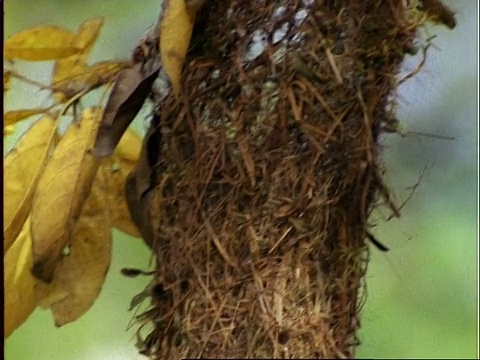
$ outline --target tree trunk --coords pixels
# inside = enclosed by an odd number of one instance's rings
[[[384,127],[390,125],[391,96],[396,84],[395,78],[405,53],[410,52],[419,22],[404,1],[383,0],[363,1],[256,0],[228,1],[206,1],[199,14],[182,78],[183,91],[180,100],[171,94],[158,103],[155,117],[146,145],[156,186],[151,199],[150,215],[154,226],[153,250],[157,260],[157,271],[147,293],[151,296],[151,307],[139,319],[142,333],[147,332],[142,351],[153,358],[178,359],[187,357],[260,358],[352,358],[358,342],[359,312],[365,297],[361,290],[368,261],[368,217],[373,207],[382,201],[390,204],[378,160],[378,138]]]

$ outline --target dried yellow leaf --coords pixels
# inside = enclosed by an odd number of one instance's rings
[[[133,221],[125,197],[125,189],[124,189],[127,177],[130,171],[133,170],[133,166],[129,166],[125,164],[121,164],[122,170],[119,172],[112,173],[112,176],[108,184],[109,185],[107,195],[110,200],[109,210],[111,211],[112,222],[112,226],[133,237],[141,238],[141,235],[137,227]]]
[[[48,108],[34,108],[32,109],[27,109],[8,111],[4,113],[4,126],[13,125],[18,122],[26,119],[32,116],[40,114],[45,113],[50,109]]]
[[[4,338],[6,338],[23,323],[24,323],[36,307],[37,304],[34,289],[35,280],[30,271],[32,263],[30,227],[30,221],[27,219],[18,237],[12,246],[6,253],[4,257],[4,289],[5,293],[4,306]]]
[[[106,161],[111,164],[106,166],[106,193],[108,201],[108,207],[112,222],[112,226],[133,237],[141,237],[137,227],[133,222],[130,212],[127,205],[125,191],[125,186],[127,175],[135,168],[136,163],[113,156]]]
[[[91,151],[102,114],[101,108],[87,108],[82,114],[82,121],[75,122],[70,126],[64,136],[59,142],[38,183],[33,200],[31,218],[32,216],[32,245],[34,264],[32,272],[34,276],[46,282],[50,282],[63,250],[70,241],[72,232],[77,221],[89,192],[99,165],[98,160],[92,156]]]
[[[49,284],[39,281],[35,289],[41,307],[51,308],[56,326],[61,326],[74,321],[80,317],[91,307],[101,291],[111,260],[112,239],[105,192],[105,179],[100,168],[97,174],[97,180],[94,184],[76,225],[72,237],[69,254],[62,257],[53,277],[53,281]]]
[[[68,100],[75,95],[87,89],[90,90],[114,81],[118,72],[131,63],[128,61],[105,61],[103,62],[99,62],[90,66],[82,68],[81,71],[70,73],[69,77],[52,83],[52,87],[57,91],[54,95],[57,102],[62,103]]]
[[[105,84],[105,83],[114,81],[116,76],[119,71],[129,65],[130,65],[130,61],[126,61],[105,61],[96,63],[92,65],[87,68],[87,72],[90,77],[88,84],[92,86]]]
[[[126,200],[125,184],[128,174],[134,169],[138,162],[140,155],[142,144],[142,139],[129,128],[122,137],[112,157],[105,160],[106,164],[105,169],[107,202],[112,224],[112,226],[133,237],[141,237],[139,232],[131,217]]]
[[[83,50],[78,53],[68,57],[57,60],[55,63],[52,79],[52,85],[58,88],[59,92],[54,94],[54,96],[58,102],[62,102],[84,89],[86,85],[78,81],[72,80],[77,76],[85,76],[84,74],[88,73],[87,66],[88,57],[101,29],[103,22],[103,17],[88,20],[81,24],[74,45]],[[67,96],[63,95],[64,92]]]
[[[84,49],[83,53],[88,55],[95,42],[97,38],[104,21],[103,17],[98,17],[86,21],[81,24],[78,30],[78,36],[76,41],[76,45],[82,49]]]
[[[123,135],[117,147],[114,152],[114,155],[121,159],[121,161],[128,161],[132,162],[137,163],[139,159],[142,146],[142,138],[131,129],[129,128]]]
[[[51,116],[45,116],[34,123],[20,139],[16,147],[9,152],[4,159],[4,252],[10,247],[20,231],[31,210],[33,194],[41,174],[49,157],[49,153],[56,137],[56,122]]]
[[[15,59],[15,58],[32,61],[40,61],[57,59],[67,57],[82,51],[75,43],[77,38],[75,33],[63,28],[56,26],[47,25],[30,28],[22,31],[12,36],[4,42],[4,56],[8,59]]]
[[[87,65],[87,60],[91,50],[97,38],[103,23],[103,18],[96,18],[82,23],[79,29],[77,37],[74,45],[83,50],[77,54],[57,60],[55,64],[52,80],[52,84],[62,80],[67,79],[77,74],[80,74],[85,72]]]
[[[187,53],[193,28],[194,18],[194,12],[191,12],[184,0],[166,0],[164,9],[164,13],[161,21],[159,37],[159,48],[163,66],[165,71],[168,76],[174,92],[178,96],[181,91],[180,79],[184,61]]]

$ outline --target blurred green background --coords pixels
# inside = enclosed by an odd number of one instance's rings
[[[385,221],[389,214],[385,211],[375,212],[375,235],[392,250],[387,254],[372,249],[367,279],[367,301],[363,309],[358,357],[391,358],[438,358],[478,358],[478,240],[477,225],[478,137],[477,106],[478,54],[477,1],[446,1],[457,13],[458,26],[452,32],[438,26],[428,30],[429,35],[437,35],[422,73],[398,89],[399,106],[398,117],[408,130],[453,136],[453,141],[418,136],[402,137],[388,134],[382,138],[383,156],[389,182],[398,203],[402,203],[426,166],[426,172],[415,194],[402,211],[402,219]],[[126,329],[134,314],[127,312],[131,298],[143,289],[149,279],[129,279],[119,275],[122,267],[150,268],[151,264],[150,253],[140,240],[115,232],[112,264],[102,293],[90,311],[78,321],[59,329],[55,328],[50,312],[38,309],[5,343],[5,359],[12,360],[48,359],[54,360],[142,359],[135,347],[134,331]],[[117,1],[13,0],[5,2],[5,38],[27,27],[43,24],[56,24],[75,30],[82,21],[98,16],[105,16],[104,27],[90,58],[91,62],[115,58],[126,58],[146,30],[155,23],[159,5],[159,0]],[[7,110],[45,105],[49,102],[47,93],[15,81],[6,99]],[[51,63],[19,63],[19,68],[25,75],[47,83],[50,75]],[[420,59],[412,58],[405,61],[405,71],[412,71]],[[136,123],[137,131],[145,130],[145,111]],[[4,150],[10,148],[13,140],[9,138]],[[20,134],[28,125],[23,125],[17,130]]]

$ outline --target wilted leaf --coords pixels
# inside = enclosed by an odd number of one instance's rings
[[[32,108],[34,109],[30,109],[18,110],[8,111],[4,113],[4,126],[13,125],[18,122],[26,119],[34,115],[45,113],[50,109],[48,108]]]
[[[10,247],[20,231],[31,210],[33,194],[41,174],[49,157],[49,152],[56,136],[56,123],[50,116],[46,116],[35,122],[25,134],[20,139],[16,147],[10,151],[4,159],[4,252]]]
[[[190,10],[185,0],[165,0],[163,16],[161,20],[159,38],[159,43],[160,53],[164,69],[170,80],[174,93],[178,96],[181,90],[180,79],[184,61],[188,50],[192,33],[195,15],[195,12]]]
[[[30,227],[30,222],[28,218],[14,243],[4,256],[4,292],[5,296],[4,303],[4,337],[6,338],[25,321],[33,311],[37,304],[34,289],[35,280],[30,271],[32,263]]]
[[[139,63],[130,68],[123,69],[119,73],[111,94],[106,105],[102,122],[98,131],[93,152],[97,158],[106,157],[111,155],[124,133],[143,105],[151,90],[152,85],[159,73],[159,64],[151,72],[143,75],[141,68],[143,66]]]
[[[8,59],[13,59],[17,58],[25,60],[35,61],[52,60],[67,57],[82,51],[75,43],[77,38],[76,34],[66,29],[56,26],[45,25],[31,28],[22,31],[12,36],[4,42],[4,56]]]
[[[40,306],[52,309],[51,310],[57,327],[75,321],[80,317],[91,307],[101,291],[111,260],[111,252],[112,244],[110,224],[107,207],[102,169],[99,169],[97,183],[92,189],[74,229],[69,254],[62,257],[56,269],[53,280],[49,285],[39,281],[35,288]]]
[[[62,251],[71,239],[71,235],[89,192],[99,165],[99,161],[92,156],[91,150],[102,112],[100,108],[88,108],[83,112],[81,121],[72,124],[58,144],[38,183],[32,206],[32,245],[34,264],[32,272],[38,278],[46,282],[50,282],[56,267],[62,255]]]

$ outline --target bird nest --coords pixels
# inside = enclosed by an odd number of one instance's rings
[[[152,123],[153,135],[149,151],[157,184],[149,214],[154,230],[153,248],[157,269],[147,291],[151,301],[149,309],[138,317],[143,335],[142,352],[152,358],[211,357],[300,358],[351,357],[358,342],[359,312],[364,298],[361,289],[368,261],[368,218],[374,206],[390,201],[382,180],[378,140],[383,128],[389,124],[392,93],[396,85],[396,76],[405,54],[411,52],[419,23],[402,1],[243,1],[212,1],[207,2],[198,14],[191,45],[183,71],[181,96],[168,95],[159,103]]]

